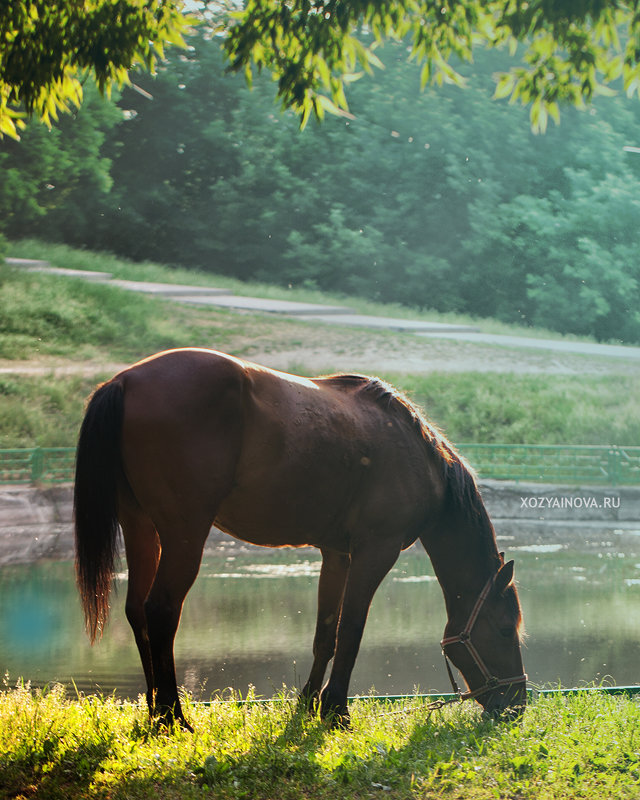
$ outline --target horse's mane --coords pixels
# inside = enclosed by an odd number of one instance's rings
[[[407,396],[385,381],[361,375],[340,375],[330,378],[342,387],[351,389],[358,394],[365,396],[389,412],[398,415],[411,425],[422,438],[441,465],[442,475],[446,488],[446,501],[452,511],[458,511],[464,514],[466,518],[476,523],[489,553],[495,552],[495,532],[481,496],[474,470],[437,427],[428,421],[420,409]]]

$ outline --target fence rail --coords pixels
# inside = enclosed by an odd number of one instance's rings
[[[476,470],[481,478],[490,479],[568,484],[607,485],[611,486],[640,484],[640,447],[602,446],[521,445],[483,444],[462,444],[458,448]]]
[[[529,482],[584,485],[640,485],[640,447],[477,444],[462,444],[457,447],[476,470],[480,478]],[[14,485],[39,483],[52,484],[73,481],[75,453],[74,448],[58,448],[0,449],[0,484]]]
[[[74,476],[75,456],[75,448],[56,447],[49,448],[7,449],[0,450],[0,484],[62,483],[72,481]]]

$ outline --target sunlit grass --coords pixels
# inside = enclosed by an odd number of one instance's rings
[[[423,698],[415,697],[395,704],[367,698],[352,702],[352,729],[332,731],[316,717],[301,712],[288,693],[273,702],[243,704],[215,699],[207,706],[184,700],[196,733],[155,728],[149,722],[144,704],[91,696],[68,700],[60,686],[43,692],[20,686],[0,694],[0,793],[3,797],[126,798],[360,798],[364,797],[504,799],[637,798],[640,784],[640,705],[630,698],[588,691],[570,697],[544,696],[531,703],[520,722],[508,724],[484,720],[477,705],[458,704],[433,713]]]

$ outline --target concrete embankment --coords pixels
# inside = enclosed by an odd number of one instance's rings
[[[487,481],[481,484],[482,494],[497,531],[499,543],[508,550],[510,546],[543,546],[549,543],[592,545],[597,548],[603,530],[615,533],[620,539],[621,547],[626,536],[640,536],[640,487],[605,488],[601,487],[562,487],[539,484],[519,484],[507,482]],[[0,487],[0,565],[29,563],[44,559],[73,559],[72,510],[72,490],[70,485],[45,488],[31,487]],[[216,547],[224,535],[214,530],[208,541],[208,547]]]

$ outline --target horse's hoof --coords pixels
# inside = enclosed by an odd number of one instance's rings
[[[321,708],[320,715],[323,721],[333,730],[338,729],[342,729],[346,730],[350,728],[350,716],[346,706],[328,706],[323,705]]]
[[[348,711],[342,711],[332,710],[322,715],[323,720],[326,722],[331,730],[349,730],[351,726],[350,717]]]
[[[151,715],[157,727],[169,731],[178,725],[183,730],[190,733],[194,733],[194,728],[189,724],[183,715],[181,709],[177,712],[170,708],[161,710],[156,709]]]
[[[177,722],[184,731],[190,733],[194,733],[194,729],[192,725],[191,725],[183,718],[179,720],[177,720]]]
[[[171,715],[164,715],[154,718],[157,728],[170,733],[176,726],[180,727],[183,731],[190,733],[194,733],[194,729],[183,717],[175,717]]]
[[[348,729],[350,726],[350,720],[346,698],[337,692],[333,692],[326,686],[321,695],[320,702],[320,716],[328,724],[331,729]]]

